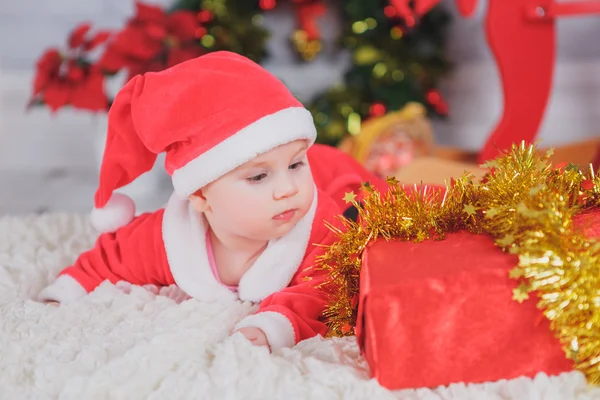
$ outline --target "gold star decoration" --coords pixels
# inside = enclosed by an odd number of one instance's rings
[[[391,176],[386,178],[386,181],[389,185],[394,186],[398,184],[399,183],[396,177]]]
[[[508,234],[502,238],[497,240],[497,243],[502,246],[505,247],[507,247],[513,244],[515,240],[514,236],[512,234]]]
[[[500,165],[497,160],[490,160],[480,165],[480,167],[486,169],[490,169],[499,168],[500,166]]]
[[[565,170],[568,171],[575,171],[575,172],[579,171],[579,169],[578,165],[574,164],[570,162],[566,168]]]
[[[538,185],[533,187],[529,190],[529,194],[532,196],[533,196],[537,195],[542,189],[543,191],[543,187],[542,185]]]
[[[467,213],[470,217],[471,216],[476,214],[476,207],[471,204],[469,204],[464,206],[463,211]]]
[[[346,192],[344,197],[343,200],[347,203],[351,203],[355,201],[356,195],[352,192]]]
[[[512,299],[520,303],[521,303],[526,300],[529,299],[528,290],[527,286],[523,283],[521,283],[517,288],[513,289],[513,294]]]
[[[493,207],[486,211],[485,216],[487,218],[492,218],[497,215],[498,215],[499,212],[497,208],[495,207]]]
[[[367,197],[373,194],[374,190],[373,186],[368,181],[364,183],[363,183],[360,189],[363,194]]]
[[[530,209],[527,205],[523,203],[519,203],[516,208],[517,213],[518,213],[528,218],[535,218],[537,214],[538,213],[534,210]]]
[[[417,234],[416,241],[418,242],[425,241],[423,240],[427,239],[427,234],[425,232],[421,231],[420,230]]]
[[[509,277],[512,279],[518,279],[524,275],[524,272],[522,268],[518,267],[514,268],[509,272]]]
[[[535,167],[538,171],[542,171],[548,167],[548,163],[544,160],[538,160],[535,165]]]

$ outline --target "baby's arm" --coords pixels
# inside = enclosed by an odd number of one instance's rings
[[[266,298],[261,304],[257,313],[244,318],[236,325],[236,329],[243,333],[242,328],[256,328],[261,330],[264,334],[271,350],[286,347],[292,347],[301,341],[319,335],[325,336],[327,329],[322,319],[322,314],[325,309],[327,302],[324,292],[315,287],[324,280],[323,271],[314,271],[310,272],[305,270],[286,288]]]
[[[41,291],[38,297],[39,301],[66,303],[77,299],[92,291],[104,281],[108,280],[114,284],[120,281],[126,281],[136,285],[153,284],[164,286],[174,283],[166,262],[161,230],[163,210],[149,214],[144,214],[136,218],[128,225],[112,233],[106,233],[99,236],[93,249],[81,254],[74,264],[61,271],[57,279]]]
[[[325,336],[327,328],[323,321],[322,315],[327,305],[327,297],[325,292],[317,286],[324,282],[327,272],[317,269],[313,266],[317,256],[323,253],[323,248],[311,245],[312,250],[305,258],[303,264],[292,280],[289,286],[282,290],[267,297],[261,304],[257,313],[244,318],[236,325],[235,329],[247,337],[242,328],[253,328],[260,329],[264,334],[269,346],[273,350],[283,347],[292,347],[300,341],[319,335]],[[335,237],[330,231],[319,243],[327,246],[335,241]],[[252,330],[251,335],[257,334]]]

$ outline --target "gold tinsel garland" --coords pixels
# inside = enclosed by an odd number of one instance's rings
[[[501,249],[519,257],[519,264],[509,274],[521,283],[513,292],[513,299],[519,302],[526,300],[533,291],[538,297],[537,306],[551,322],[551,328],[562,345],[567,357],[587,376],[589,383],[600,383],[600,242],[587,238],[572,225],[575,214],[600,206],[600,178],[591,166],[587,173],[572,165],[564,169],[553,169],[549,161],[551,151],[542,156],[534,147],[520,144],[485,166],[493,171],[481,182],[474,182],[468,173],[450,183],[444,192],[423,186],[408,192],[391,177],[389,192],[382,194],[367,186],[363,186],[364,198],[360,206],[352,193],[347,194],[347,200],[359,209],[359,224],[343,219],[347,230],[338,233],[338,239],[318,261],[319,267],[325,269],[328,277],[324,285],[331,293],[331,300],[325,314],[332,336],[353,335],[356,321],[362,252],[368,243],[379,238],[419,241],[427,239],[443,239],[444,234],[460,230],[490,234]]]

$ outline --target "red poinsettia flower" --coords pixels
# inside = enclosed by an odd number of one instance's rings
[[[68,48],[66,54],[62,54],[58,49],[53,48],[46,51],[37,62],[37,69],[33,87],[33,95],[30,103],[41,102],[47,105],[54,111],[64,106],[69,105],[78,108],[96,111],[108,110],[108,100],[104,92],[104,77],[99,69],[86,60],[86,53],[106,41],[111,35],[107,32],[100,32],[88,39],[86,35],[90,29],[90,24],[82,24],[75,28],[68,37]]]
[[[150,71],[158,71],[199,56],[205,53],[196,41],[206,33],[195,13],[188,11],[178,11],[168,14],[160,7],[145,4],[138,2],[136,6],[136,15],[129,21],[124,29],[116,35],[107,48],[98,64],[105,70],[113,73],[123,68],[128,68],[130,76]]]

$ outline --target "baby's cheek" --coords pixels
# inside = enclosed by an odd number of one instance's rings
[[[267,202],[261,202],[250,205],[242,202],[241,206],[236,211],[236,215],[234,220],[237,226],[238,226],[245,231],[256,231],[257,228],[265,226],[265,220],[270,220],[276,211],[270,210]]]
[[[303,200],[305,211],[309,210],[312,204],[314,198],[315,190],[314,185],[312,185],[305,191],[303,196]]]

